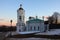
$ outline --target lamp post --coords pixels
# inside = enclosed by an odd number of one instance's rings
[[[10,20],[11,26],[11,30],[9,30],[12,31],[12,20]],[[10,36],[11,36],[11,32],[10,32]]]
[[[11,26],[12,28],[12,20],[10,20]]]

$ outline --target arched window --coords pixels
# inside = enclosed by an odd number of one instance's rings
[[[22,18],[23,17],[19,16],[19,19],[22,20]]]
[[[19,31],[20,32],[21,32],[20,28]]]
[[[32,30],[32,26],[31,25],[30,30]]]
[[[40,28],[39,27],[38,25],[38,32]]]
[[[26,31],[26,27],[24,27],[24,31]]]

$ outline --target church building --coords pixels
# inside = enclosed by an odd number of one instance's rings
[[[26,22],[26,26],[27,30],[25,31],[37,31],[44,32],[44,20],[38,19],[37,15],[36,18],[30,17],[28,18],[30,19]]]
[[[39,19],[36,15],[36,18],[32,17],[31,18],[30,16],[28,22],[27,20],[25,25],[25,11],[22,7],[22,4],[20,4],[20,7],[17,11],[17,22],[16,26],[17,28],[17,32],[28,32],[35,31],[44,32],[45,31],[44,20]]]

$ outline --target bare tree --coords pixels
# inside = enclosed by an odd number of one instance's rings
[[[58,18],[57,20],[59,13],[58,12],[54,12],[54,14],[52,15],[54,19],[55,23],[56,25],[58,20]]]
[[[53,21],[54,18],[52,16],[48,18],[49,24],[52,24],[54,20]]]

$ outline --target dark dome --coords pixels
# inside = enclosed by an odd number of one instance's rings
[[[25,10],[23,8],[19,8],[19,10]]]

